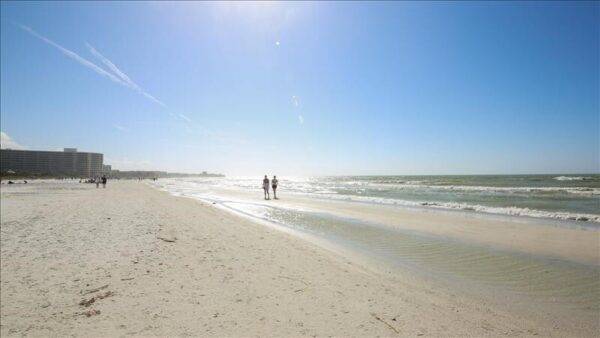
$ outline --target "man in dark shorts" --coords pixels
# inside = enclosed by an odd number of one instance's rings
[[[101,179],[102,181],[103,188],[106,188],[107,178],[104,174]]]
[[[274,199],[278,199],[276,195],[276,191],[278,186],[278,181],[276,177],[277,176],[274,176],[271,182],[274,195]]]

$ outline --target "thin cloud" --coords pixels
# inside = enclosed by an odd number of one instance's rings
[[[136,84],[123,72],[113,63],[109,59],[105,57],[100,53],[90,44],[86,42],[85,44],[93,55],[97,58],[115,74],[125,82],[133,89],[142,89]]]
[[[297,96],[292,96],[291,98],[291,102],[297,112],[301,112],[302,111],[301,106],[301,102],[299,97]],[[300,124],[304,124],[304,118],[302,114],[298,114],[298,120]]]
[[[146,92],[112,62],[104,56],[88,43],[86,45],[92,54],[102,62],[111,72],[107,71],[90,61],[82,57],[76,53],[43,36],[35,31],[31,28],[22,24],[14,23],[20,28],[46,43],[56,48],[64,54],[84,66],[109,79],[114,82],[134,90],[138,92],[148,99],[164,107],[167,105],[152,95]]]
[[[178,116],[188,122],[191,122],[191,119],[185,115],[180,113],[179,112]]]
[[[76,53],[70,50],[63,47],[51,40],[39,34],[29,27],[21,24],[16,23],[17,26],[34,36],[48,44],[56,48],[62,52],[62,53],[78,62],[84,66],[90,69],[103,76],[108,78],[114,82],[118,83],[122,85],[126,85],[123,81],[116,76],[106,71],[95,64],[80,56]]]
[[[26,146],[24,146],[18,143],[5,133],[0,131],[0,148],[3,149],[8,149],[21,150],[30,149]]]
[[[125,132],[129,131],[130,130],[126,128],[117,124],[113,124],[114,128],[116,128],[118,130]]]
[[[92,54],[98,59],[117,76],[129,87],[137,91],[143,95],[143,96],[160,105],[166,107],[164,103],[145,91],[127,75],[121,70],[111,61],[94,48],[92,45],[86,42],[86,45]]]
[[[295,108],[299,108],[300,104],[300,98],[296,96],[292,96],[291,101]]]
[[[142,92],[142,96],[143,95],[147,98],[164,107],[166,107],[166,104],[165,104],[161,101],[151,95],[146,92]]]

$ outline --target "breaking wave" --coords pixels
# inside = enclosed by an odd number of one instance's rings
[[[360,196],[344,196],[340,195],[334,196],[329,195],[325,197],[331,199],[354,201],[412,207],[424,207],[438,209],[471,211],[492,214],[510,216],[522,216],[538,218],[548,218],[567,221],[576,221],[600,223],[600,215],[581,213],[575,213],[556,211],[546,211],[527,208],[515,207],[496,207],[473,204],[453,202],[417,201],[410,201],[384,198]]]
[[[590,180],[594,179],[591,177],[573,176],[560,176],[552,178],[555,180],[562,181],[577,181]]]
[[[425,185],[403,184],[391,184],[377,183],[371,185],[377,186],[401,189],[407,189],[411,188],[415,189],[424,188],[436,190],[476,192],[493,192],[516,193],[566,193],[590,195],[600,195],[600,188],[584,187],[505,187],[483,186],[453,185]]]

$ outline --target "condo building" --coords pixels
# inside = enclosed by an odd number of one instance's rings
[[[64,148],[64,151],[46,151],[24,150],[0,149],[0,172],[4,173],[29,174],[44,174],[56,176],[85,177],[93,177],[102,175],[103,169],[103,154],[99,153],[82,152],[78,152],[76,148]]]

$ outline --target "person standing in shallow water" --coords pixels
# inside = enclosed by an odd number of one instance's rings
[[[265,200],[269,200],[270,199],[269,190],[269,182],[270,184],[268,177],[267,179],[267,175],[266,174],[263,180],[263,184],[264,196]]]
[[[276,193],[276,192],[278,185],[278,181],[276,177],[277,176],[274,176],[271,182],[272,187],[274,195],[274,199],[276,200],[278,199]]]

